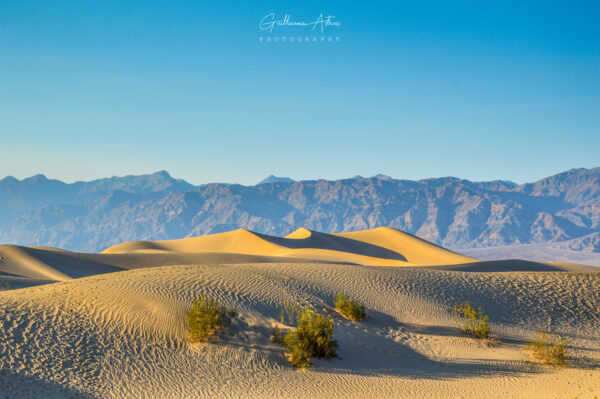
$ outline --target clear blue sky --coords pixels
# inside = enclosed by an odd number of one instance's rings
[[[421,2],[243,1],[215,2],[187,1],[4,1],[0,2],[0,133],[2,153],[0,174],[22,178],[38,173],[69,181],[164,170],[196,184],[217,181],[253,184],[270,173],[301,179],[336,178],[383,173],[398,178],[414,179],[452,175],[473,180],[508,179],[518,182],[530,181],[571,168],[600,166],[600,10],[599,2]],[[338,36],[339,43],[260,43],[259,21],[271,12],[279,19],[288,12],[294,21],[314,21],[320,14],[333,15],[342,25],[325,27],[325,36]],[[273,37],[312,33],[309,27],[282,26],[274,29]]]

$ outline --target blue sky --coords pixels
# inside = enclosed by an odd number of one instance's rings
[[[1,174],[22,178],[38,173],[68,181],[167,170],[173,175],[197,184],[216,181],[252,184],[271,173],[300,179],[337,178],[382,173],[406,180],[453,175],[474,180],[506,179],[521,182],[532,181],[574,167],[600,167],[600,6],[598,2],[389,2],[266,1],[256,5],[251,2],[149,1],[0,1],[0,135],[3,154]],[[314,21],[321,14],[335,16],[342,26],[325,28],[325,36],[339,37],[339,43],[261,43],[259,21],[270,12],[278,19],[289,13],[294,21]],[[280,26],[271,36],[313,35],[310,27]]]

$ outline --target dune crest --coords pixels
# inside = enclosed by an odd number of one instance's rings
[[[334,234],[341,237],[345,237],[368,243],[374,244],[390,250],[400,252],[406,257],[408,262],[415,265],[443,264],[447,265],[452,264],[470,263],[478,260],[477,259],[456,253],[400,230],[389,227],[379,227],[374,229]]]
[[[285,238],[290,239],[303,239],[308,238],[312,235],[312,231],[305,228],[298,228],[298,229],[291,233],[286,236],[285,237]]]
[[[227,232],[175,240],[153,241],[136,241],[123,243],[106,249],[101,253],[110,254],[140,252],[144,253],[160,251],[191,253],[216,253],[250,255],[270,257],[291,257],[309,260],[359,264],[365,265],[405,266],[428,265],[443,265],[469,263],[477,260],[445,249],[406,233],[392,228],[383,227],[374,229],[347,233],[330,234],[313,231],[301,227],[285,237],[277,237],[241,229]]]

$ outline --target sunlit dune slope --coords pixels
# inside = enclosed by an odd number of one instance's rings
[[[434,264],[456,264],[473,262],[476,259],[450,251],[407,233],[390,227],[380,227],[375,229],[335,234],[335,236],[347,238],[379,246],[383,248],[401,253],[406,257],[407,262],[417,265]]]
[[[120,244],[106,249],[103,253],[109,254],[139,252],[188,252],[201,253],[205,252],[220,253],[299,258],[314,261],[338,262],[368,265],[403,266],[442,264],[446,265],[473,262],[477,260],[444,249],[406,233],[390,228],[380,228],[350,233],[330,234],[316,232],[302,228],[283,238],[261,234],[242,229],[204,236],[176,240],[154,241],[137,241]]]

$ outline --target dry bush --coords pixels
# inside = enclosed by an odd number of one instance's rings
[[[237,314],[235,310],[222,306],[217,300],[209,299],[204,295],[198,300],[194,300],[192,308],[187,312],[187,320],[189,331],[189,337],[191,342],[204,342],[217,335],[226,327]]]
[[[337,343],[333,338],[333,319],[309,309],[301,309],[297,307],[286,307],[285,311],[294,324],[296,324],[296,329],[285,333],[277,327],[273,332],[273,340],[283,345],[289,352],[289,359],[292,365],[299,368],[309,368],[311,357],[318,357],[331,358],[336,356]]]
[[[350,298],[346,295],[342,293],[338,293],[335,298],[334,304],[336,309],[345,317],[353,321],[361,321],[365,319],[366,315],[365,307],[363,303],[355,299]]]
[[[454,319],[458,326],[467,334],[473,335],[474,337],[484,339],[488,338],[490,330],[489,321],[489,317],[483,313],[482,309],[476,310],[468,303],[462,303],[454,307]]]
[[[533,359],[534,360],[541,363],[556,366],[561,366],[565,365],[568,357],[568,341],[557,334],[547,333],[537,329],[536,333],[537,337],[533,339],[525,345],[525,349],[530,352]]]

